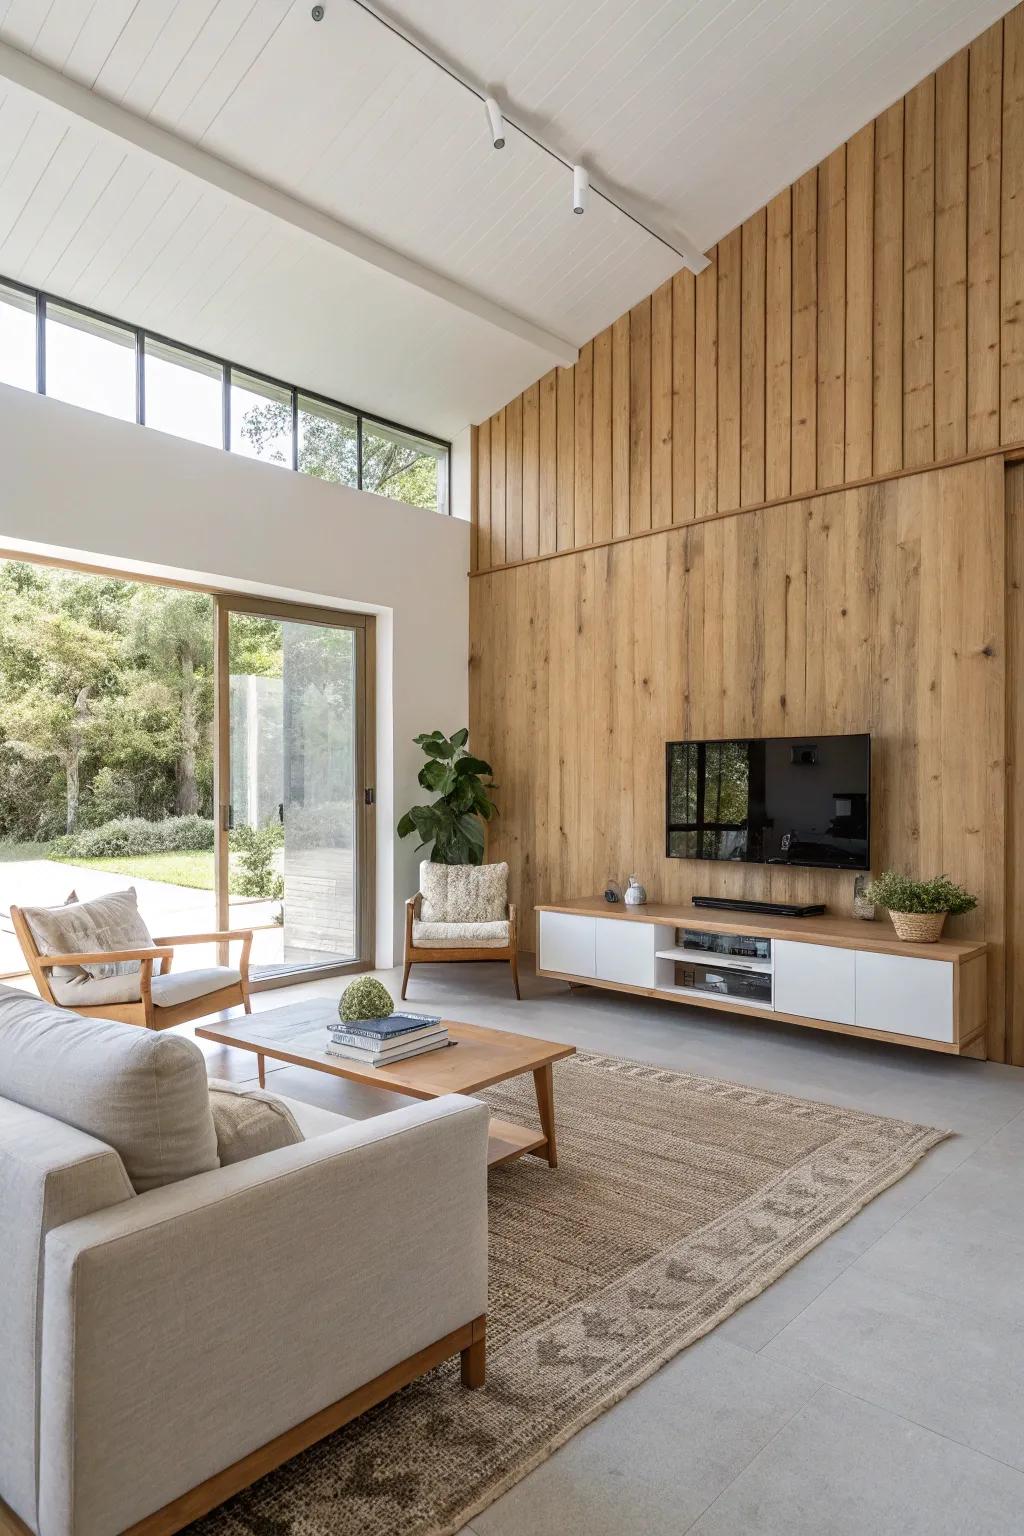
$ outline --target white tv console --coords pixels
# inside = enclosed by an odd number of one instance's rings
[[[609,988],[754,1017],[769,1017],[815,1028],[882,1039],[914,1047],[984,1058],[986,1018],[986,946],[984,942],[901,943],[888,924],[828,916],[802,919],[739,913],[709,915],[709,910],[652,903],[640,908],[617,907],[597,898],[539,906],[538,973],[574,984]]]

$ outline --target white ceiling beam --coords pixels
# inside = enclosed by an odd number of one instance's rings
[[[7,44],[0,41],[0,77],[69,114],[245,204],[457,308],[538,349],[554,363],[570,366],[578,359],[578,349],[572,342],[539,326],[482,295],[278,189],[92,91]]]

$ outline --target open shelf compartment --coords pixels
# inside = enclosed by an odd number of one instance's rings
[[[676,928],[673,934],[673,943],[656,951],[656,990],[701,1001],[707,1000],[726,1005],[731,1001],[769,1011],[773,1010],[773,957],[771,940],[752,935],[717,934],[690,928]]]

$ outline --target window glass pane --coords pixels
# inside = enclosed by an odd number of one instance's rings
[[[129,421],[136,419],[136,373],[135,336],[133,332],[59,305],[48,303],[46,307],[45,341],[46,349],[46,394],[55,398]]]
[[[414,505],[443,513],[447,512],[447,451],[445,447],[407,433],[363,419],[363,488]]]
[[[358,483],[357,419],[354,414],[316,400],[300,395],[298,399],[298,426],[299,434],[298,467],[301,472],[326,480],[355,487]]]
[[[231,422],[231,450],[247,456],[292,467],[292,419],[291,392],[286,388],[232,369],[230,406]]]
[[[146,337],[144,358],[145,376],[145,424],[159,430],[219,448],[223,442],[222,365]]]
[[[0,285],[0,382],[32,390],[36,388],[35,296]]]

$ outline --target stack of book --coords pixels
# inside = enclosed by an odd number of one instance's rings
[[[439,1017],[397,1012],[385,1019],[374,1019],[345,1023],[331,1023],[328,1027],[329,1037],[326,1049],[328,1053],[374,1067],[387,1065],[448,1045],[448,1032]]]

